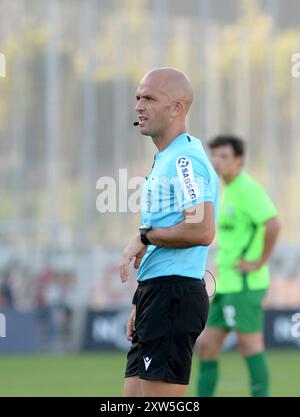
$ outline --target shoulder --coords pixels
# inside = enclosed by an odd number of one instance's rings
[[[195,178],[202,177],[207,184],[211,183],[217,186],[218,182],[218,178],[216,173],[210,162],[202,144],[201,140],[188,134],[187,136],[187,140],[182,141],[172,148],[166,157],[165,161],[165,171],[169,177],[174,177],[190,175]]]
[[[242,181],[239,182],[239,186],[242,192],[243,191],[245,193],[249,193],[250,191],[255,193],[256,192],[263,192],[265,193],[266,191],[262,184],[255,179],[250,175],[246,173],[242,173]]]
[[[189,135],[188,137],[190,140],[182,143],[173,150],[170,156],[170,162],[180,166],[189,163],[196,166],[201,165],[207,168],[207,169],[211,168],[211,165],[201,142],[200,139],[194,137]]]
[[[243,174],[243,179],[239,182],[239,186],[237,191],[245,207],[249,208],[259,206],[261,210],[264,206],[268,207],[271,203],[271,199],[265,187],[259,182],[251,176],[247,174]]]

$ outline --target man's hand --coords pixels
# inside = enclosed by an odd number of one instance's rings
[[[260,260],[256,261],[248,262],[243,259],[240,260],[235,266],[240,272],[245,273],[255,271],[262,267],[267,261],[273,249],[279,233],[280,229],[280,225],[279,221],[277,217],[273,217],[265,223],[265,239],[263,251],[261,255]]]
[[[136,307],[135,305],[131,306],[133,307],[129,318],[127,324],[127,329],[126,333],[127,335],[127,339],[130,341],[132,341],[133,337],[134,334],[136,329],[135,328],[136,311]]]
[[[255,261],[249,262],[243,259],[241,259],[235,266],[236,269],[243,273],[246,273],[258,270],[262,265],[261,261]]]
[[[127,281],[129,274],[129,266],[132,260],[135,258],[134,267],[138,269],[143,257],[146,252],[147,248],[140,240],[140,235],[139,232],[124,250],[122,259],[119,267],[121,279],[123,283]]]

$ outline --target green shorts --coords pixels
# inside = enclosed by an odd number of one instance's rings
[[[264,327],[264,312],[262,304],[267,290],[263,289],[264,290],[248,290],[237,293],[217,294],[216,295],[210,305],[209,317],[207,323],[207,327],[215,327],[227,330],[235,330],[246,333],[262,332]]]

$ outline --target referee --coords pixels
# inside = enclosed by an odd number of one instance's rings
[[[124,250],[120,266],[121,282],[128,280],[129,266],[132,261],[137,270],[138,287],[132,301],[132,310],[127,326],[127,335],[132,344],[128,354],[125,375],[124,396],[183,396],[190,377],[192,354],[195,341],[204,328],[207,320],[209,303],[203,279],[208,248],[215,236],[215,221],[217,206],[218,178],[205,153],[200,140],[187,133],[185,120],[193,99],[193,92],[190,81],[184,73],[174,68],[158,68],[146,74],[139,84],[136,95],[137,103],[135,109],[138,115],[140,134],[151,137],[158,151],[155,155],[152,169],[145,182],[141,204],[141,228]]]
[[[269,283],[269,273],[266,263],[274,247],[280,229],[277,210],[263,187],[247,174],[242,171],[245,151],[243,142],[240,138],[228,135],[217,136],[209,145],[211,152],[213,165],[225,184],[220,203],[217,231],[217,240],[218,246],[216,259],[217,269],[217,292],[211,304],[207,326],[197,345],[201,361],[200,366],[200,375],[198,383],[198,396],[213,396],[218,378],[218,358],[223,341],[230,331],[236,331],[239,350],[245,360],[248,369],[252,396],[269,396],[269,374],[264,349],[263,327],[264,323],[263,303]]]

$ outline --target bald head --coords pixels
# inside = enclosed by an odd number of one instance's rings
[[[193,91],[190,80],[185,73],[177,69],[169,67],[164,67],[151,70],[145,75],[141,82],[142,83],[146,81],[154,84],[156,88],[160,91],[160,93],[165,95],[172,101],[176,101],[181,102],[184,108],[185,114],[187,113],[192,103],[193,99]]]
[[[188,78],[182,71],[172,68],[160,68],[152,70],[146,74],[139,84],[136,94],[137,103],[135,109],[138,114],[140,122],[139,123],[140,131],[143,135],[152,137],[152,138],[159,150],[163,149],[170,141],[184,132],[186,132],[186,115],[189,109],[193,99],[193,92],[191,84]]]

